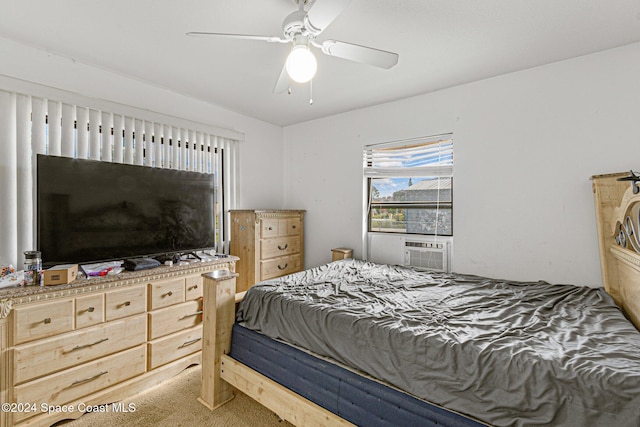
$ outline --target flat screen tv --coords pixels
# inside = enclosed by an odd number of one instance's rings
[[[192,252],[214,247],[215,234],[214,217],[214,176],[210,174],[53,156],[37,155],[37,245],[42,254],[44,266],[72,263],[83,264],[140,257]]]

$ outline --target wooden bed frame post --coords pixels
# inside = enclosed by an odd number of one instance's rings
[[[308,400],[228,356],[231,346],[232,329],[235,319],[235,308],[246,292],[236,293],[236,278],[238,274],[222,270],[218,270],[212,273],[204,274],[203,309],[204,313],[203,326],[202,375],[201,396],[197,399],[212,411],[232,399],[234,389],[241,391],[275,413],[281,418],[301,427],[324,427],[329,426],[352,427],[353,425],[322,407]]]
[[[218,270],[212,273],[203,274],[204,281],[203,300],[203,337],[202,360],[202,377],[201,394],[198,400],[212,410],[220,406],[233,398],[233,388],[220,378],[221,366],[221,357],[229,352],[231,347],[231,337],[232,327],[235,320],[235,304],[236,282],[237,273],[233,273],[226,270]]]
[[[609,249],[611,246],[615,245],[615,237],[613,232],[616,221],[615,211],[623,197],[629,186],[628,182],[617,181],[618,178],[628,175],[628,173],[617,173],[613,174],[597,175],[591,177],[594,197],[599,247],[602,279],[604,288],[613,298],[618,305],[621,305],[621,299],[618,276],[617,265],[615,260]]]

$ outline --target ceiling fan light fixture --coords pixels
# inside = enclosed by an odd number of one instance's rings
[[[188,32],[188,36],[209,36],[236,39],[262,41],[270,43],[293,43],[285,64],[281,70],[272,93],[282,93],[290,89],[291,81],[302,83],[310,82],[314,77],[317,70],[317,62],[315,56],[310,50],[311,46],[319,49],[323,54],[356,62],[363,63],[386,69],[393,68],[398,62],[399,54],[365,46],[334,40],[326,40],[321,43],[316,42],[317,37],[348,7],[352,0],[294,0],[298,6],[297,10],[286,16],[282,25],[282,36],[269,36],[245,34],[209,32]]]
[[[315,57],[306,44],[295,44],[292,49],[286,60],[286,70],[291,79],[299,83],[304,83],[309,81],[314,77],[317,70],[317,62]]]

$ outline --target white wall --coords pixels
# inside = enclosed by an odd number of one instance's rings
[[[600,286],[601,282],[590,175],[640,168],[640,43],[621,48],[493,78],[370,108],[354,111],[285,128],[286,175],[285,206],[307,210],[305,254],[307,268],[330,261],[330,249],[339,246],[352,247],[356,257],[361,257],[362,203],[362,145],[449,132],[454,135],[454,271],[517,280],[542,280]]]

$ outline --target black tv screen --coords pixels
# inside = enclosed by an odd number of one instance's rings
[[[214,223],[214,176],[210,174],[53,156],[37,155],[37,244],[45,266],[70,263],[89,263],[165,254],[185,253],[214,247],[215,234]]]

